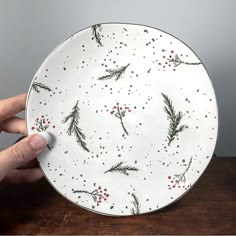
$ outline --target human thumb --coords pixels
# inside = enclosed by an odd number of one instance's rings
[[[48,133],[46,132],[40,132],[42,133],[34,134],[32,135],[27,137],[10,147],[0,152],[0,181],[12,170],[19,167],[24,165],[33,159],[43,151],[49,142],[50,141],[50,137]]]

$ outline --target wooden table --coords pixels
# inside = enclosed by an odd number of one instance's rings
[[[62,197],[44,180],[30,186],[8,186],[1,189],[0,200],[0,234],[236,234],[236,158],[220,158],[218,157],[213,159],[206,171],[190,192],[177,202],[170,206],[160,211],[150,214],[137,216],[116,218],[99,215],[93,213],[82,209],[74,205]]]

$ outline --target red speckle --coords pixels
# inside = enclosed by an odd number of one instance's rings
[[[114,109],[116,109],[116,106],[114,106]]]
[[[168,176],[168,179],[171,179],[171,176]]]
[[[106,196],[106,193],[104,193],[104,196]]]
[[[119,103],[116,104],[119,105]]]
[[[182,187],[185,188],[185,186]]]
[[[48,124],[50,124],[50,121],[48,121]]]
[[[54,128],[55,128],[55,125],[51,126]]]
[[[105,201],[108,199],[104,198],[104,202]]]
[[[175,185],[171,186],[174,188],[175,188]]]
[[[34,128],[36,127],[31,127],[32,130],[36,129]]]
[[[174,181],[177,183],[178,183],[178,180]]]
[[[36,121],[40,120],[38,119],[40,118],[36,118]]]
[[[98,189],[100,190],[101,188],[99,185]]]
[[[99,197],[99,200],[101,200],[101,197]]]
[[[171,49],[171,53],[174,53],[173,49],[172,51]]]
[[[43,114],[41,117],[42,118],[44,118]]]
[[[171,58],[173,56],[170,55],[169,57]]]
[[[99,206],[99,204],[96,205]]]
[[[171,66],[169,63],[169,68]]]
[[[131,112],[131,110],[128,110],[128,112]]]
[[[100,193],[104,192],[102,191],[101,189]]]
[[[120,110],[122,110],[122,107],[120,107]]]
[[[165,64],[168,64],[168,62],[165,62]]]
[[[166,58],[166,56],[163,56],[163,58]]]
[[[47,122],[43,121],[43,125],[44,124]]]
[[[176,69],[173,69],[173,71],[176,71]]]
[[[174,58],[172,58],[172,61],[174,61]]]
[[[177,187],[180,188],[180,186]]]
[[[113,112],[113,111],[111,111],[110,113],[112,116]]]
[[[174,181],[171,181],[172,184]]]

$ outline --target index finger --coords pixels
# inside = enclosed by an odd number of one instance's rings
[[[21,111],[25,109],[26,100],[27,96],[27,93],[25,93],[9,98],[5,99],[0,101],[0,121],[11,117],[15,115]]]

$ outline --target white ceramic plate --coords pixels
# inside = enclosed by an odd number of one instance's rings
[[[46,59],[37,72],[29,89],[27,105],[27,125],[29,135],[46,129],[53,137],[53,141],[38,159],[40,165],[49,181],[57,191],[69,200],[82,207],[98,213],[118,216],[151,212],[164,207],[180,198],[199,178],[209,163],[215,147],[218,127],[218,117],[216,100],[213,88],[207,72],[200,60],[190,48],[176,38],[162,31],[147,26],[127,24],[107,23],[92,26],[74,34],[57,47]]]

